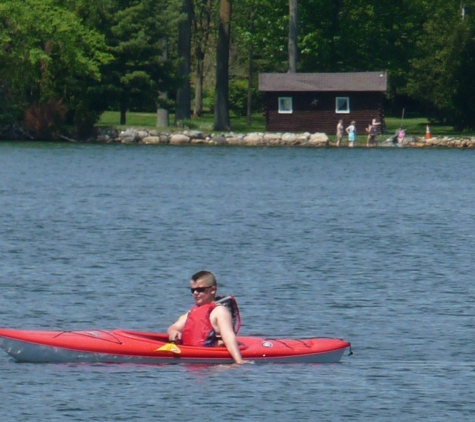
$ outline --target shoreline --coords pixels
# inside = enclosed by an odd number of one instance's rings
[[[336,142],[330,140],[326,133],[289,133],[260,132],[248,133],[234,133],[234,132],[215,134],[197,130],[184,130],[176,132],[169,132],[156,129],[148,130],[129,128],[120,132],[114,129],[103,129],[96,137],[90,138],[86,142],[155,145],[194,145],[251,146],[289,146],[312,147],[336,147]],[[380,136],[377,144],[369,148],[395,147],[428,148],[452,148],[471,149],[475,148],[475,137],[465,137],[461,138],[444,136],[427,138],[423,137],[406,137],[402,143],[394,145],[389,139],[384,139]],[[354,147],[356,148],[366,148],[366,136],[360,136],[360,141],[365,143]],[[346,138],[340,148],[349,148]]]
[[[146,129],[131,127],[121,131],[111,127],[96,128],[96,133],[85,139],[79,140],[60,135],[56,141],[75,143],[156,145],[197,145],[220,146],[267,147],[282,147],[349,148],[348,142],[345,136],[342,146],[336,147],[336,140],[332,140],[324,133],[311,133],[307,132],[297,133],[258,132],[246,133],[236,133],[232,132],[220,133],[214,133],[197,130],[184,129],[176,131],[168,131],[157,129]],[[475,136],[458,137],[448,136],[436,136],[428,138],[424,136],[407,136],[401,143],[393,144],[388,134],[380,135],[376,145],[366,147],[366,136],[362,135],[357,138],[356,145],[352,148],[418,148],[422,149],[429,148],[444,148],[475,149]],[[51,139],[42,141],[55,141]],[[35,141],[31,138],[26,140]]]

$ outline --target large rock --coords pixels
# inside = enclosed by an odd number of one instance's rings
[[[137,138],[139,142],[146,137],[149,136],[149,132],[143,130],[139,130],[137,133]]]
[[[148,137],[144,137],[141,141],[141,143],[146,144],[154,145],[155,144],[160,144],[160,137],[158,136],[146,136]]]
[[[176,133],[177,134],[172,134],[169,138],[169,143],[175,145],[187,144],[190,143],[190,138],[184,134]]]
[[[244,135],[242,134],[230,134],[230,136],[226,137],[226,140],[228,145],[239,146],[244,146],[246,145],[244,141]]]
[[[297,142],[297,135],[294,133],[284,133],[281,138],[282,143],[285,145],[295,145]]]
[[[204,140],[206,138],[203,132],[202,131],[194,130],[184,131],[184,135],[188,136],[191,139],[200,139]]]
[[[213,134],[211,137],[210,143],[216,145],[225,145],[228,143],[224,134]]]
[[[191,144],[196,145],[202,145],[211,143],[208,140],[204,138],[191,138],[190,141]]]
[[[259,146],[264,144],[264,140],[263,135],[262,133],[250,133],[246,135],[245,135],[243,139],[244,144],[250,146]]]
[[[308,145],[315,146],[323,147],[329,145],[329,140],[328,136],[324,133],[315,133],[310,135],[310,137],[308,141]]]
[[[277,146],[282,144],[282,134],[280,133],[266,133],[263,135],[263,139],[265,143],[271,146]]]
[[[137,143],[138,141],[138,132],[132,129],[127,129],[127,130],[120,132],[119,136],[120,142],[124,144],[128,144]]]

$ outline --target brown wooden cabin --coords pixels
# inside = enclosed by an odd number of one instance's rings
[[[384,117],[383,102],[387,88],[387,72],[380,72],[322,73],[263,73],[259,75],[259,90],[264,92],[263,109],[266,120],[266,131],[275,132],[323,132],[329,134],[335,134],[338,120],[342,119],[346,128],[352,120],[356,121],[358,135],[366,134],[365,128],[374,118],[381,122],[380,130],[384,129]]]

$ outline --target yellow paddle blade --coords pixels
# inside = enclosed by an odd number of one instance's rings
[[[180,348],[175,344],[173,343],[167,343],[160,347],[161,348],[156,349],[156,351],[164,351],[180,354],[181,352]]]

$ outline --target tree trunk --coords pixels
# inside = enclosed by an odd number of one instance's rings
[[[126,125],[126,117],[127,107],[126,103],[122,101],[120,105],[120,125]]]
[[[288,51],[288,73],[297,73],[297,62],[298,46],[297,42],[298,36],[298,0],[289,0],[289,28]]]
[[[176,124],[185,119],[190,119],[191,95],[190,75],[191,63],[191,19],[193,11],[193,7],[192,0],[183,0],[182,8],[182,12],[186,17],[179,23],[178,49],[178,53],[180,60],[178,70],[178,76],[183,84],[177,90],[176,104],[175,123]]]
[[[195,90],[194,113],[197,117],[203,115],[203,95],[204,73],[204,64],[205,56],[208,46],[209,37],[213,30],[212,19],[216,0],[195,0],[192,20],[194,37],[193,36],[196,64],[196,79]]]
[[[229,57],[230,31],[232,7],[232,0],[220,0],[220,17],[218,39],[217,45],[216,84],[214,115],[214,130],[230,130],[229,107]]]
[[[250,40],[248,50],[248,78],[247,101],[247,108],[246,112],[247,118],[247,125],[250,126],[252,125],[252,93],[253,71],[253,44]],[[253,34],[253,12],[251,11],[249,16],[250,24],[250,33]]]
[[[330,39],[329,64],[328,71],[333,72],[338,72],[339,68],[339,60],[341,48],[337,40],[341,40],[341,30],[339,22],[340,20],[340,14],[343,8],[342,0],[332,0],[331,7],[331,29],[334,36]]]
[[[195,55],[196,57],[196,75],[195,92],[194,115],[197,116],[201,116],[203,113],[203,91],[204,69],[204,53],[200,50],[202,49],[197,46]]]
[[[163,91],[159,90],[157,98],[157,118],[156,127],[168,127],[169,123],[169,112],[167,108],[168,91]],[[165,37],[159,41],[162,47],[162,51],[159,57],[159,63],[165,63],[168,59],[168,39]],[[159,80],[161,86],[163,85],[163,81]]]

